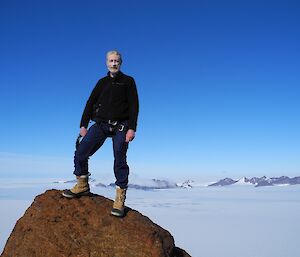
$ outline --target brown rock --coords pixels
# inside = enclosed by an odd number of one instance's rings
[[[147,217],[132,209],[128,208],[125,218],[117,218],[110,215],[110,211],[112,206],[112,201],[104,197],[93,194],[88,197],[82,197],[78,199],[67,199],[62,196],[60,190],[49,190],[44,193],[36,197],[33,203],[27,210],[22,218],[18,220],[6,244],[1,257],[188,257],[189,255],[182,249],[175,247],[173,238],[170,233],[154,223]]]

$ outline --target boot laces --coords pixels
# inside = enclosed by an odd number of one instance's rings
[[[118,193],[116,198],[116,200],[120,202],[124,203],[126,199],[126,190],[122,190],[119,195]]]

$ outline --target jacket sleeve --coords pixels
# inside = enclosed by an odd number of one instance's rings
[[[128,125],[129,129],[134,129],[132,130],[136,131],[137,125],[137,121],[139,109],[139,103],[137,90],[135,82],[133,77],[129,87],[128,94],[129,112],[129,120]]]
[[[80,127],[84,127],[87,128],[90,120],[91,120],[93,112],[93,107],[94,105],[97,101],[100,94],[101,88],[101,80],[99,80],[93,90],[87,102],[81,118]]]

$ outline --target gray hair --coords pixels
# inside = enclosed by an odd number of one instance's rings
[[[120,52],[116,50],[110,50],[112,51],[108,51],[106,54],[106,59],[108,59],[108,56],[114,54],[118,56],[119,56],[121,62],[122,64],[122,57]]]

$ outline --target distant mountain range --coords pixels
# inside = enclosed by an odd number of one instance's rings
[[[142,179],[137,180],[135,179],[131,184],[131,181],[128,185],[128,188],[131,188],[144,190],[163,189],[177,188],[178,187],[176,183],[171,181],[166,180],[154,179]],[[89,180],[92,184],[92,186],[99,187],[115,187],[115,183],[104,184],[104,183],[99,182],[98,183],[96,179],[90,178]],[[76,183],[76,180],[70,180],[66,181],[60,181],[54,183]]]
[[[131,188],[144,190],[163,189],[175,188],[177,187],[176,183],[165,180],[153,179],[146,181],[146,183],[145,184],[137,183],[130,183],[128,184],[128,188]],[[96,184],[96,186],[107,187],[106,185],[99,183],[100,184]],[[115,183],[111,183],[107,186],[114,187],[115,187]]]
[[[286,177],[288,176],[275,177],[269,178],[265,176],[259,178],[258,177],[248,178],[244,177],[238,180],[234,180],[230,178],[228,178],[222,179],[217,182],[207,185],[210,186],[222,186],[235,185],[233,184],[240,185],[254,185],[255,187],[268,186],[274,186],[293,185],[300,184],[300,176],[292,178]]]
[[[135,177],[136,178],[132,179],[128,185],[129,188],[144,190],[164,189],[179,188],[184,188],[207,187],[219,186],[240,185],[251,185],[256,187],[267,186],[274,186],[293,185],[300,184],[300,176],[292,178],[286,176],[276,177],[269,178],[264,176],[259,178],[259,177],[248,178],[244,177],[240,179],[236,180],[229,178],[225,178],[213,183],[207,184],[202,184],[190,179],[185,181],[176,183],[172,181],[167,180],[155,179],[143,179]],[[92,186],[97,187],[115,187],[115,184],[111,182],[106,183],[100,182],[96,179],[90,178],[90,182]],[[67,181],[59,181],[53,183],[76,183],[76,180],[69,180]]]

